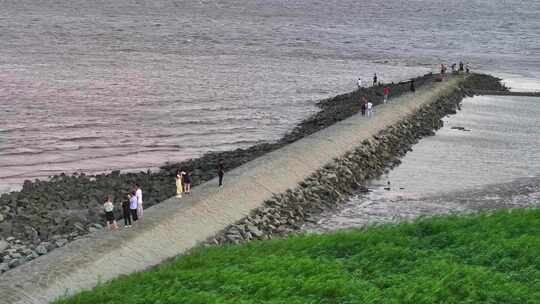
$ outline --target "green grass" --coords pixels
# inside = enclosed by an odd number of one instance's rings
[[[201,303],[232,303],[236,304],[251,303],[444,303],[540,303],[540,209],[506,211],[468,216],[425,219],[412,223],[374,227],[363,231],[346,231],[335,234],[302,236],[279,240],[255,242],[244,245],[200,249],[191,254],[163,264],[150,271],[129,275],[99,286],[91,292],[85,292],[55,303]]]

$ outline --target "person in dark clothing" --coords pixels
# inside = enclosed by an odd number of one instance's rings
[[[191,172],[187,171],[183,177],[184,193],[188,195],[192,194],[191,193]]]
[[[414,80],[415,79],[411,80],[410,86],[410,90],[411,92],[415,92],[415,87]]]
[[[377,84],[377,76],[375,72],[373,79],[373,86],[376,86]]]
[[[367,107],[367,99],[364,95],[362,98],[361,105],[361,115],[364,116],[365,116]]]
[[[125,227],[131,227],[132,221],[131,222],[130,203],[130,198],[128,194],[127,200],[123,200],[121,204],[121,207],[123,215]]]
[[[463,62],[460,62],[459,65],[459,71],[462,72],[464,71],[464,66]]]
[[[218,164],[217,171],[219,182],[219,187],[221,187],[223,186],[224,168],[223,164],[221,162]]]

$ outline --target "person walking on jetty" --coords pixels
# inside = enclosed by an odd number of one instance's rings
[[[130,213],[134,223],[136,221],[138,220],[138,205],[137,198],[134,192],[128,194],[129,204]]]
[[[368,117],[372,117],[373,115],[373,105],[370,100],[369,102],[368,100],[367,107],[367,115]]]
[[[376,86],[378,82],[377,79],[377,75],[378,74],[374,73],[373,80],[373,86]]]
[[[112,202],[111,196],[107,196],[107,197],[104,202],[103,206],[105,213],[107,223],[107,229],[109,230],[113,230],[118,229],[118,227],[115,219],[113,209],[114,211],[114,206]]]
[[[367,105],[367,99],[364,95],[362,98],[361,105],[361,115],[364,116],[366,115]]]
[[[180,170],[177,170],[176,175],[176,181],[175,179],[176,186],[176,196],[177,198],[181,198],[182,196],[183,191],[184,193],[183,177],[185,174],[185,172]]]
[[[190,195],[191,193],[191,174],[188,170],[183,176],[184,193],[187,195]]]
[[[357,84],[359,91],[362,87],[362,82],[361,78],[358,78]]]
[[[135,193],[135,195],[137,199],[137,214],[139,219],[142,219],[143,217],[143,194],[142,189],[141,189],[139,184],[137,183],[136,182],[134,187]]]
[[[219,187],[222,187],[223,185],[224,170],[224,166],[222,162],[220,162],[217,167],[217,171],[219,184]]]
[[[414,79],[412,79],[410,85],[410,91],[414,93],[415,92],[415,88]]]
[[[390,88],[387,86],[385,86],[383,90],[384,97],[383,102],[386,104],[388,101],[390,92]]]
[[[122,200],[121,205],[124,221],[124,227],[128,228],[131,227],[132,221],[131,221],[130,202],[130,197],[128,194],[127,199]]]

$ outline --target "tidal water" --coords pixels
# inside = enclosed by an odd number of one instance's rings
[[[540,97],[509,97],[477,96],[464,99],[461,110],[457,114],[444,118],[445,126],[433,136],[422,139],[402,160],[401,164],[377,180],[371,181],[368,185],[371,192],[354,196],[337,210],[323,215],[315,219],[315,224],[306,225],[305,230],[313,232],[323,232],[346,228],[356,228],[368,225],[412,220],[421,216],[428,216],[457,213],[465,213],[504,207],[510,208],[536,206],[540,205]]]
[[[434,70],[437,64],[462,60],[469,62],[474,70],[503,73],[518,86],[540,79],[540,1],[499,1],[474,0],[362,1],[353,0],[327,1],[167,1],[163,0],[71,1],[0,0],[0,192],[18,188],[24,179],[42,178],[62,172],[95,172],[154,168],[168,161],[180,161],[210,151],[226,150],[276,140],[301,120],[316,111],[316,100],[354,89],[356,77],[370,78],[375,71],[383,81],[400,80]]]

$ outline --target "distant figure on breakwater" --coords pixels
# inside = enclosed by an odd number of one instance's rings
[[[414,79],[412,79],[410,85],[410,90],[411,92],[415,92],[415,88]]]
[[[134,189],[137,200],[137,208],[138,218],[141,219],[143,218],[143,194],[142,189],[141,189],[139,184],[137,183],[135,183]]]
[[[367,103],[367,98],[364,96],[363,95],[361,102],[361,115],[364,116],[366,115]]]
[[[177,170],[175,179],[176,189],[176,196],[177,198],[181,198],[184,191],[183,181],[183,177],[185,174],[185,172],[180,170]]]
[[[113,230],[118,229],[118,227],[115,219],[113,209],[114,211],[114,206],[112,202],[111,196],[107,196],[107,197],[104,202],[103,206],[105,213],[107,223],[107,229],[109,230]]]
[[[191,172],[187,171],[183,176],[184,193],[188,195],[192,194],[191,193]]]
[[[362,88],[362,82],[361,78],[358,78],[357,85],[359,90],[360,89]]]
[[[383,98],[383,102],[386,104],[388,101],[390,92],[390,88],[386,86],[385,86],[383,90],[384,97]]]
[[[459,64],[459,72],[463,72],[464,70],[464,66],[463,62],[460,61]]]
[[[134,222],[138,220],[138,205],[137,198],[134,191],[133,193],[128,194],[129,203],[129,207],[132,219],[133,219],[133,223]]]
[[[378,74],[374,73],[373,80],[373,86],[376,86],[377,84],[377,75]]]
[[[367,115],[368,117],[372,117],[373,115],[373,105],[370,100],[369,102],[368,100],[367,107]]]
[[[222,187],[223,185],[224,170],[224,166],[222,162],[219,162],[218,166],[217,167],[217,171],[219,183],[219,187]]]
[[[124,227],[128,228],[131,227],[132,221],[131,221],[130,202],[130,197],[128,194],[127,199],[122,200],[121,205],[124,221]]]

